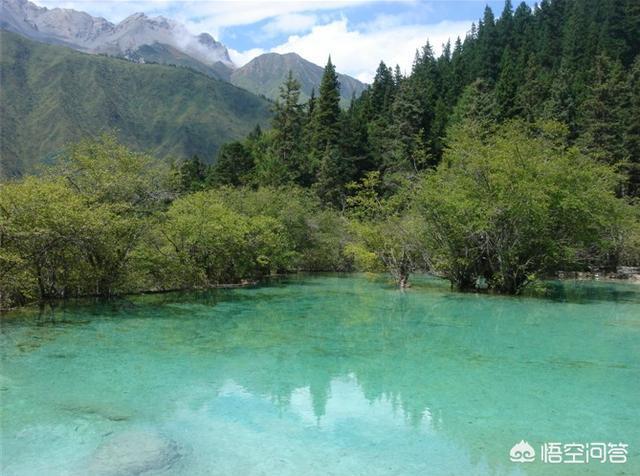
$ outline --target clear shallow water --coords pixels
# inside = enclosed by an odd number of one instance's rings
[[[124,474],[323,475],[640,474],[640,285],[597,283],[557,283],[550,298],[519,298],[453,293],[445,283],[429,278],[415,279],[413,288],[403,293],[394,289],[385,278],[361,276],[294,277],[262,287],[198,293],[147,296],[100,304],[75,304],[39,312],[32,310],[2,316],[0,397],[2,401],[0,461],[2,475]],[[587,465],[516,464],[509,461],[509,449],[523,438],[537,449],[542,442],[623,442],[629,444],[628,463],[621,465],[592,463]]]

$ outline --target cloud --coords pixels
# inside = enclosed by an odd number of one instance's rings
[[[254,58],[262,54],[267,53],[267,50],[260,48],[255,48],[242,52],[236,50],[228,47],[228,51],[231,59],[236,65],[241,66],[247,63]]]
[[[118,22],[135,12],[144,12],[148,14],[161,14],[187,24],[196,34],[205,31],[213,34],[229,27],[247,25],[282,16],[318,11],[335,10],[374,2],[376,0],[298,0],[294,1],[218,0],[125,0],[107,1],[85,0],[30,0],[41,6],[67,8],[84,11],[96,16],[101,16],[113,22]],[[291,30],[287,33],[292,33],[297,30]]]
[[[318,18],[314,15],[304,14],[296,14],[285,14],[276,17],[263,26],[262,30],[265,35],[270,38],[283,34],[299,33],[309,31],[316,23]]]
[[[393,67],[398,64],[404,72],[409,72],[417,49],[423,46],[429,40],[437,54],[441,51],[441,45],[449,39],[454,40],[458,36],[463,37],[470,27],[471,21],[461,21],[457,22],[445,21],[436,24],[414,25],[397,25],[384,29],[358,30],[349,28],[348,20],[344,18],[327,24],[314,26],[308,34],[290,36],[286,42],[271,49],[271,51],[282,53],[294,52],[311,61],[322,66],[326,63],[329,53],[338,71],[351,75],[364,82],[371,82],[380,60]],[[250,58],[249,54],[244,54],[243,59]]]

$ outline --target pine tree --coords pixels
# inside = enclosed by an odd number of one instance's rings
[[[495,88],[495,93],[497,105],[499,109],[501,119],[505,120],[513,117],[519,112],[516,103],[516,99],[518,92],[519,79],[517,75],[517,68],[513,53],[508,46],[504,51],[500,66],[500,73],[498,81]]]
[[[306,182],[300,176],[301,184],[309,185],[313,182],[315,165],[314,161],[313,126],[313,122],[315,107],[317,103],[317,99],[315,91],[315,87],[313,87],[308,101],[304,110],[301,151],[301,155],[305,158],[305,168],[308,172],[304,178]]]
[[[392,113],[392,123],[389,128],[391,141],[388,145],[388,152],[385,157],[385,167],[393,170],[412,169],[416,171],[422,168],[427,164],[417,162],[415,158],[424,151],[418,151],[418,144],[424,146],[420,137],[422,133],[421,124],[421,105],[416,90],[416,83],[409,81],[404,81],[401,85],[400,89],[393,104]]]
[[[589,32],[590,28],[587,10],[589,6],[586,1],[578,1],[573,3],[570,9],[563,32],[562,44],[563,46],[563,52],[561,64],[565,71],[574,73],[572,77],[566,78],[579,88],[583,88],[585,84],[595,50],[590,52],[587,47],[591,42],[585,38],[585,32]]]
[[[632,56],[633,52],[628,49],[625,27],[626,27],[626,20],[625,15],[628,11],[624,1],[609,1],[600,1],[598,5],[602,12],[602,22],[598,38],[598,51],[606,55],[610,58],[622,61]]]
[[[400,86],[400,85],[404,78],[404,76],[401,71],[400,66],[396,64],[394,71],[394,89],[397,91]]]
[[[636,0],[626,0],[625,5],[624,17],[625,35],[627,46],[627,53],[623,58],[624,65],[631,65],[640,53],[640,3]]]
[[[312,147],[313,151],[322,155],[325,154],[327,147],[331,148],[337,146],[340,129],[340,94],[339,92],[340,86],[334,65],[329,57],[321,82],[319,90],[319,95],[315,102],[311,124],[312,134]]]
[[[562,37],[562,26],[563,18],[565,14],[564,10],[565,2],[559,1],[542,0],[537,6],[535,16],[536,32],[530,31],[529,41],[535,48],[530,52],[535,54],[535,63],[545,69],[553,69],[560,63],[562,45],[558,39]]]
[[[206,178],[207,184],[211,186],[230,185],[236,186],[245,185],[249,180],[249,176],[252,172],[254,167],[254,159],[249,149],[241,142],[232,142],[223,145],[218,154],[216,161],[211,168]]]
[[[272,123],[273,129],[273,155],[288,168],[292,177],[296,178],[303,174],[301,159],[301,144],[303,120],[303,105],[299,103],[300,91],[300,84],[293,76],[290,70],[287,77],[280,89],[280,95],[275,104]]]
[[[596,159],[612,164],[620,164],[625,158],[624,148],[622,146],[625,126],[626,112],[629,97],[626,80],[620,61],[611,61],[607,56],[600,55],[596,59],[592,74],[594,79],[590,87],[586,98],[581,105],[579,113],[579,123],[582,133],[579,142],[581,148]]]
[[[434,116],[426,143],[424,153],[424,162],[428,165],[437,165],[442,156],[449,116],[452,108],[447,105],[444,99],[441,97],[437,99],[434,110]]]
[[[262,129],[260,125],[256,124],[255,128],[252,131],[247,137],[248,141],[253,141],[259,139],[262,135]]]
[[[431,130],[435,114],[435,108],[437,100],[441,97],[440,92],[442,88],[440,74],[438,68],[438,64],[431,46],[428,41],[420,53],[416,57],[413,67],[411,77],[406,80],[413,84],[405,90],[405,94],[412,94],[416,96],[409,101],[417,100],[420,106],[421,112],[420,129],[424,132],[423,142],[428,142],[428,135]]]
[[[316,101],[315,91],[315,87],[313,87],[311,91],[310,97],[307,103],[307,104],[306,112],[310,122],[310,118],[314,116],[313,115],[314,110]]]
[[[467,68],[466,57],[463,53],[463,48],[461,39],[458,37],[455,42],[450,64],[450,71],[448,79],[448,85],[446,97],[446,102],[449,107],[453,107],[465,86],[466,82]]]
[[[576,116],[577,102],[571,75],[568,68],[563,65],[552,83],[549,100],[544,104],[543,113],[544,118],[559,121],[568,126],[569,130],[569,138],[574,139],[577,132]]]
[[[366,171],[375,169],[369,150],[369,142],[367,130],[367,122],[365,118],[365,108],[363,103],[354,98],[351,102],[349,108],[343,116],[339,147],[344,158],[352,163],[353,172],[360,174],[353,179],[358,180]]]
[[[476,59],[477,77],[482,78],[491,83],[497,79],[498,65],[500,58],[500,49],[498,32],[496,28],[494,16],[490,7],[486,6],[482,21],[479,23],[478,34],[477,54]]]
[[[340,134],[343,124],[339,103],[340,99],[339,90],[340,86],[334,66],[329,58],[320,85],[318,98],[316,100],[310,125],[311,133],[311,158],[316,179],[314,186],[319,196],[328,203],[339,205],[343,194],[342,189],[351,174],[349,165],[339,150],[340,140]]]
[[[482,139],[486,138],[494,131],[498,124],[498,110],[493,92],[490,87],[487,81],[480,79],[466,87],[450,116],[447,131],[447,143],[451,138],[455,138],[458,128],[463,128],[468,131],[472,131],[475,136]]]
[[[371,111],[374,117],[378,117],[385,116],[389,113],[393,98],[396,85],[395,84],[394,75],[390,67],[387,67],[384,62],[381,61],[376,72],[371,88],[370,98],[371,104]]]
[[[181,192],[190,192],[200,190],[205,187],[205,182],[208,171],[207,165],[203,163],[197,155],[194,155],[190,160],[186,160],[181,164],[179,169],[180,185]]]
[[[532,122],[540,117],[543,105],[548,97],[547,79],[544,68],[537,63],[534,55],[530,55],[526,64],[524,80],[518,89],[518,93],[515,101],[520,117]]]
[[[541,0],[533,9],[522,1],[514,10],[512,0],[506,0],[498,20],[487,6],[480,21],[473,24],[466,37],[444,45],[442,54],[436,58],[429,42],[417,52],[411,72],[405,76],[396,65],[394,70],[381,61],[371,86],[344,111],[339,108],[339,86],[335,69],[329,58],[317,98],[314,91],[305,107],[301,108],[290,98],[291,89],[278,102],[284,106],[277,111],[273,133],[266,133],[267,139],[254,142],[262,147],[273,137],[269,162],[258,159],[264,150],[252,152],[260,169],[273,178],[278,174],[277,157],[292,165],[295,157],[304,158],[297,172],[297,182],[303,185],[315,184],[319,193],[338,205],[344,193],[342,187],[348,178],[361,178],[369,171],[412,170],[438,163],[446,140],[461,126],[485,139],[504,121],[521,118],[533,123],[540,119],[554,119],[565,123],[570,130],[569,139],[597,158],[617,164],[632,176],[628,190],[638,190],[637,166],[640,146],[638,116],[637,72],[630,74],[634,58],[640,53],[640,3],[636,0]],[[602,51],[608,54],[595,60]],[[300,122],[302,131],[295,127]]]
[[[501,49],[502,48],[508,47],[513,35],[514,20],[513,17],[514,13],[511,0],[505,0],[505,4],[501,15],[497,23],[497,30]]]
[[[320,198],[323,202],[340,208],[344,207],[346,198],[345,189],[345,185],[351,181],[354,175],[350,162],[345,159],[337,147],[327,146],[321,157],[319,168],[317,174],[317,179],[313,187]]]
[[[532,12],[529,6],[525,2],[521,2],[515,10],[513,14],[512,34],[507,40],[511,47],[520,54],[528,52],[527,38],[532,27],[533,20],[532,16]]]

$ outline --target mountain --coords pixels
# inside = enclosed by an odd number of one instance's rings
[[[259,57],[237,70],[229,55],[227,48],[207,33],[192,35],[184,25],[161,16],[150,17],[142,13],[135,13],[116,25],[101,17],[94,17],[84,12],[68,9],[40,7],[27,0],[0,0],[0,28],[20,34],[34,40],[50,44],[66,46],[82,52],[120,57],[139,63],[158,63],[188,67],[212,77],[231,82],[252,92],[274,99],[277,95],[279,86],[291,69],[302,83],[303,99],[307,99],[313,86],[318,87],[323,69],[293,53],[282,55],[271,53]],[[343,103],[347,104],[354,92],[359,95],[365,87],[362,83],[346,75],[339,75],[342,86]]]
[[[67,46],[88,53],[99,53],[126,58],[138,62],[156,62],[187,66],[215,77],[227,80],[234,65],[230,58],[226,47],[206,33],[195,36],[189,33],[185,27],[179,23],[163,17],[149,17],[143,13],[135,13],[116,25],[103,18],[95,17],[83,12],[68,9],[40,7],[26,0],[0,0],[0,27],[42,42]]]
[[[268,53],[256,57],[244,66],[233,71],[231,75],[232,84],[275,100],[279,93],[279,88],[286,78],[290,69],[294,76],[301,84],[301,99],[306,101],[309,97],[314,86],[317,93],[324,69],[317,65],[308,61],[294,53],[281,54],[273,53]],[[338,74],[343,105],[348,104],[354,94],[359,97],[366,85],[348,75]]]
[[[68,143],[106,131],[116,130],[122,142],[136,149],[147,151],[159,157],[183,158],[198,154],[201,158],[211,161],[222,143],[244,136],[258,124],[266,124],[270,116],[270,102],[232,85],[185,68],[153,64],[135,64],[121,59],[81,53],[68,48],[36,42],[7,31],[0,31],[0,120],[0,162],[2,175],[13,176],[32,171],[37,164],[55,155]]]
[[[115,25],[102,18],[93,17],[86,13],[73,10],[55,8],[51,9],[40,7],[26,0],[0,0],[0,26],[4,29],[10,30],[40,41],[74,47],[80,49],[87,50],[103,35],[107,34],[114,29]]]

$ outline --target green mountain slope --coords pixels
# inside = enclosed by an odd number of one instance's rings
[[[231,74],[231,82],[235,85],[272,99],[276,99],[279,93],[279,88],[291,70],[294,76],[301,84],[301,100],[306,102],[314,86],[317,92],[323,72],[323,68],[306,60],[295,53],[280,54],[274,53],[267,53],[257,57]],[[363,83],[349,76],[340,74],[338,76],[341,86],[341,101],[343,105],[347,105],[354,94],[358,97],[366,87]]]
[[[270,105],[265,100],[225,82],[214,79],[185,68],[151,64],[141,65],[118,59],[81,53],[62,47],[35,42],[13,33],[0,30],[0,160],[2,176],[12,176],[33,171],[36,165],[54,156],[68,143],[106,131],[115,130],[123,142],[134,148],[147,151],[159,157],[188,157],[196,153],[205,160],[212,160],[221,144],[245,135],[258,123],[263,124],[268,120]]]

